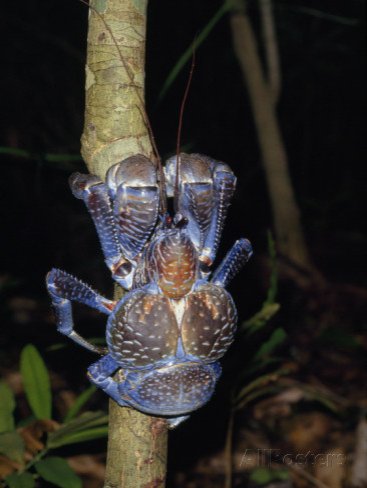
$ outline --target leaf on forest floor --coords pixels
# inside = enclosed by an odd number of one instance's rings
[[[252,470],[250,474],[250,480],[259,485],[267,485],[275,481],[284,481],[289,479],[289,474],[288,470],[284,469],[271,469],[264,467],[259,467]]]
[[[93,385],[92,385],[86,389],[76,398],[74,402],[69,409],[64,419],[64,422],[67,422],[75,418],[82,408],[96,391],[98,389]]]
[[[265,394],[277,392],[279,391],[279,385],[274,387],[274,383],[278,381],[281,376],[288,375],[292,370],[288,368],[281,368],[271,373],[268,373],[257,378],[252,381],[245,386],[239,389],[234,401],[235,407],[237,409],[243,408],[247,404],[254,399]]]
[[[281,418],[291,415],[292,411],[292,406],[301,401],[310,402],[318,402],[332,412],[336,412],[340,406],[337,402],[332,393],[316,387],[312,387],[312,385],[304,384],[290,378],[280,378],[278,384],[278,391],[274,391],[272,395],[266,395],[267,397],[257,402],[254,411],[254,417],[258,420],[262,420],[271,417]],[[255,392],[264,397],[268,391],[259,389]]]
[[[24,452],[25,448],[23,439],[19,433],[15,431],[7,432],[0,434],[0,453],[3,454],[11,460],[17,462],[15,463],[23,464],[24,460]]]
[[[278,277],[277,256],[275,242],[273,238],[272,233],[268,230],[268,251],[270,262],[270,273],[269,284],[266,298],[263,303],[261,309],[245,322],[241,324],[240,329],[241,332],[245,332],[250,335],[262,329],[279,310],[281,306],[276,301],[278,290]]]
[[[286,331],[282,328],[276,328],[272,333],[269,339],[262,344],[257,352],[254,357],[255,360],[257,360],[270,356],[273,351],[280,345],[284,342],[287,337]]]
[[[10,388],[5,382],[1,381],[0,384],[0,433],[14,430],[14,423],[13,412],[15,408],[15,401],[13,392]]]
[[[261,309],[246,321],[242,323],[240,327],[240,331],[245,332],[248,334],[252,334],[256,332],[265,326],[275,314],[279,311],[280,307],[279,303],[264,303]]]
[[[31,474],[27,472],[17,474],[17,473],[10,474],[12,475],[7,476],[5,480],[9,488],[34,488],[35,486],[35,482],[34,478]]]
[[[49,374],[46,366],[41,356],[36,348],[31,344],[26,345],[21,352],[20,365],[20,369],[23,381],[25,392],[30,406],[36,418],[41,419],[51,419],[52,398]]]
[[[37,462],[34,466],[38,474],[45,480],[56,485],[61,488],[82,488],[82,484],[81,480],[75,473],[71,468],[65,459],[55,456],[51,456]]]
[[[108,416],[103,412],[85,412],[77,418],[70,421],[62,426],[56,431],[49,434],[47,445],[48,448],[55,448],[70,444],[92,440],[107,436],[108,426]]]
[[[44,439],[46,434],[56,431],[60,425],[58,423],[52,420],[36,420],[26,426],[19,429],[19,433],[22,437],[24,441],[26,450],[28,452],[33,456],[38,452],[45,448],[45,444]]]
[[[4,479],[9,475],[21,467],[19,464],[14,461],[10,460],[7,456],[0,455],[0,479]]]

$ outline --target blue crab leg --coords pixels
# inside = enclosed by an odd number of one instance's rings
[[[216,255],[225,221],[230,203],[232,197],[236,186],[236,178],[228,166],[223,163],[218,163],[217,168],[214,172],[213,181],[215,200],[211,222],[209,230],[203,246],[202,254],[199,259],[203,262],[208,261],[207,264],[210,266],[214,260]]]
[[[159,205],[159,190],[157,182],[157,170],[153,162],[143,155],[134,155],[112,166],[106,174],[106,180],[112,203],[112,212],[114,216],[118,240],[125,258],[132,260],[142,251],[157,222]]]
[[[191,239],[197,249],[201,249],[210,225],[212,215],[214,199],[213,196],[213,184],[210,164],[205,157],[195,154],[189,155],[181,152],[180,157],[179,181],[177,211],[182,215],[188,219],[187,229]],[[175,196],[176,175],[177,165],[177,156],[172,156],[166,163],[167,190],[168,196]]]
[[[225,288],[245,263],[247,263],[253,253],[251,243],[247,239],[243,238],[236,241],[219,266],[215,271],[210,281],[214,284]]]
[[[57,319],[57,328],[59,332],[65,335],[83,347],[91,351],[99,353],[104,353],[106,349],[95,346],[86,340],[74,331],[74,326],[72,314],[72,300],[89,306],[103,313],[109,315],[115,306],[116,302],[108,300],[97,293],[88,286],[68,273],[58,269],[53,269],[48,274],[46,280],[48,291],[51,296]]]
[[[121,406],[126,406],[131,407],[131,405],[123,399],[119,389],[124,380],[122,380],[122,383],[117,381],[111,377],[120,366],[112,357],[109,353],[91,365],[88,369],[88,376],[90,381],[106,393]],[[190,415],[184,415],[182,416],[166,418],[169,428],[172,429],[176,427],[184,421],[189,418]]]
[[[108,191],[108,186],[95,176],[86,174],[74,173],[69,177],[69,182],[73,195],[77,198],[83,200],[94,222],[99,238],[107,266],[111,269],[113,275],[123,260],[121,249],[118,241],[116,224]]]
[[[118,382],[114,380],[111,376],[120,366],[116,362],[111,356],[112,355],[107,354],[91,365],[88,369],[88,376],[91,382],[101,389],[106,393],[121,406],[129,406],[128,403],[123,400],[119,391]]]
[[[199,250],[201,262],[210,267],[214,260],[218,247],[227,212],[236,184],[236,178],[228,165],[201,154],[189,154],[181,153],[180,158],[178,208],[178,212],[188,219],[188,233],[195,246]],[[177,156],[173,156],[166,163],[165,173],[167,180],[167,196],[174,196],[176,183]]]

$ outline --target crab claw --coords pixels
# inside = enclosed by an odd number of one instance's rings
[[[84,199],[86,193],[90,187],[102,183],[102,182],[96,175],[82,174],[77,172],[72,174],[69,178],[69,184],[73,194],[76,198],[80,199]]]

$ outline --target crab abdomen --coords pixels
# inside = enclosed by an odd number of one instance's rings
[[[216,382],[220,374],[220,367],[217,363],[209,365],[205,365],[197,362],[186,362],[162,367],[155,369],[151,372],[147,373],[140,373],[138,377],[130,382],[128,376],[121,393],[127,401],[140,410],[157,415],[179,415],[187,413],[197,409],[209,401],[214,391]]]
[[[174,356],[176,352],[179,333],[175,316],[173,312],[168,298],[161,295],[152,294],[143,289],[133,291],[126,295],[116,307],[108,322],[106,339],[110,354],[122,367],[138,368],[163,361],[170,357]]]
[[[223,288],[213,284],[207,283],[201,286],[187,297],[187,302],[181,325],[181,334],[183,346],[186,353],[199,359],[206,362],[212,362],[217,360],[223,356],[233,341],[236,328],[237,314],[233,300],[229,293]]]

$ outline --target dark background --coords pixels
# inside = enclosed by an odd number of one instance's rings
[[[0,345],[4,372],[17,367],[19,350],[30,341],[39,347],[51,369],[73,390],[85,388],[85,370],[94,357],[70,343],[61,350],[50,352],[49,345],[68,341],[57,335],[43,278],[51,267],[59,267],[78,276],[106,294],[112,294],[112,283],[103,263],[95,233],[83,204],[72,197],[66,180],[73,170],[86,171],[82,162],[48,162],[46,154],[79,154],[83,123],[85,42],[87,27],[87,8],[77,1],[24,1],[3,3],[0,24],[2,39],[0,90],[0,147],[26,149],[32,156],[25,158],[1,153],[1,260],[0,275],[2,320]],[[321,295],[309,308],[309,299],[290,282],[280,283],[281,323],[289,334],[288,347],[295,361],[304,334],[308,334],[307,347],[317,355],[317,374],[330,367],[330,358],[317,341],[317,335],[327,307],[333,303],[331,326],[355,337],[365,333],[366,239],[365,167],[366,111],[365,82],[365,2],[361,0],[306,0],[274,2],[282,72],[282,89],[278,112],[288,154],[291,174],[311,255],[317,267],[332,284],[352,287],[355,293],[339,294],[337,300],[324,302]],[[267,253],[267,231],[272,228],[271,212],[250,105],[231,43],[229,24],[226,15],[197,52],[194,76],[184,117],[182,145],[189,152],[199,152],[227,162],[238,176],[238,188],[230,213],[222,245],[224,251],[240,236],[247,236],[255,246],[255,257],[236,280],[231,289],[238,304],[240,322],[258,310],[266,293],[268,276],[260,262]],[[161,154],[165,158],[175,152],[179,108],[187,81],[188,66],[179,76],[161,103],[158,96],[169,70],[222,3],[213,0],[176,2],[152,1],[149,8],[146,87],[148,111]],[[225,400],[217,400],[173,436],[173,444],[180,454],[171,463],[179,469],[186,469],[193,460],[223,444],[225,425],[217,416]],[[363,353],[342,349],[343,365],[333,364],[331,377],[325,380],[332,389],[340,385],[340,371],[362,367]],[[80,313],[81,331],[90,336],[103,336],[103,319],[83,309]],[[259,35],[259,16],[254,2],[249,2],[249,11],[255,30]],[[361,378],[357,377],[348,386],[348,392],[359,389]],[[96,408],[106,407],[106,399],[101,395],[94,400]],[[312,369],[312,354],[306,365]],[[213,421],[218,427],[213,435]]]

